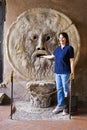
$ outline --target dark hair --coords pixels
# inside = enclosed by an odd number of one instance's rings
[[[69,44],[69,38],[67,33],[66,32],[62,32],[58,34],[60,35],[58,36],[63,35],[64,38],[66,38],[66,44]]]

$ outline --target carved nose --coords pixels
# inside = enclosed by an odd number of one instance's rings
[[[45,48],[44,47],[40,48],[42,47],[38,47],[37,50],[45,50]]]
[[[39,38],[37,47],[35,48],[38,50],[45,50],[44,43],[43,45],[42,34]]]

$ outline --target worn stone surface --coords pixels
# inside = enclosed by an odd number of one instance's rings
[[[65,116],[62,116],[62,112],[58,114],[53,114],[52,111],[55,107],[55,106],[50,107],[46,108],[37,108],[33,107],[28,103],[30,102],[26,102],[20,101],[19,102],[15,102],[16,112],[12,115],[12,119],[23,120],[56,120],[60,119],[69,120],[69,114]]]
[[[55,82],[51,82],[41,81],[34,81],[32,82],[33,81],[27,83],[27,85],[26,92],[27,90],[27,95],[25,95],[29,97],[29,99],[28,100],[30,105],[34,107],[46,108],[47,107],[52,106],[53,100],[55,101],[56,99],[56,91]]]
[[[0,86],[0,88],[7,88],[5,83],[1,83]]]

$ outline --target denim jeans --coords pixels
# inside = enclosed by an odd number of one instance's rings
[[[56,87],[58,91],[57,90],[57,95],[58,107],[62,107],[66,104],[64,104],[64,99],[68,97],[69,91],[69,83],[70,85],[69,78],[70,74],[56,74]]]

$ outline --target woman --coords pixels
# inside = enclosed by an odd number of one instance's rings
[[[63,115],[66,115],[68,112],[68,104],[69,88],[69,78],[71,74],[71,78],[74,79],[74,51],[73,47],[69,45],[69,39],[67,33],[63,32],[59,34],[59,45],[54,51],[52,55],[50,55],[42,56],[42,57],[50,59],[54,58],[55,61],[54,70],[55,75],[56,79],[56,87],[58,91],[57,92],[57,99],[58,103],[56,107],[53,111],[53,113],[57,114],[58,113],[62,111],[63,111]]]

